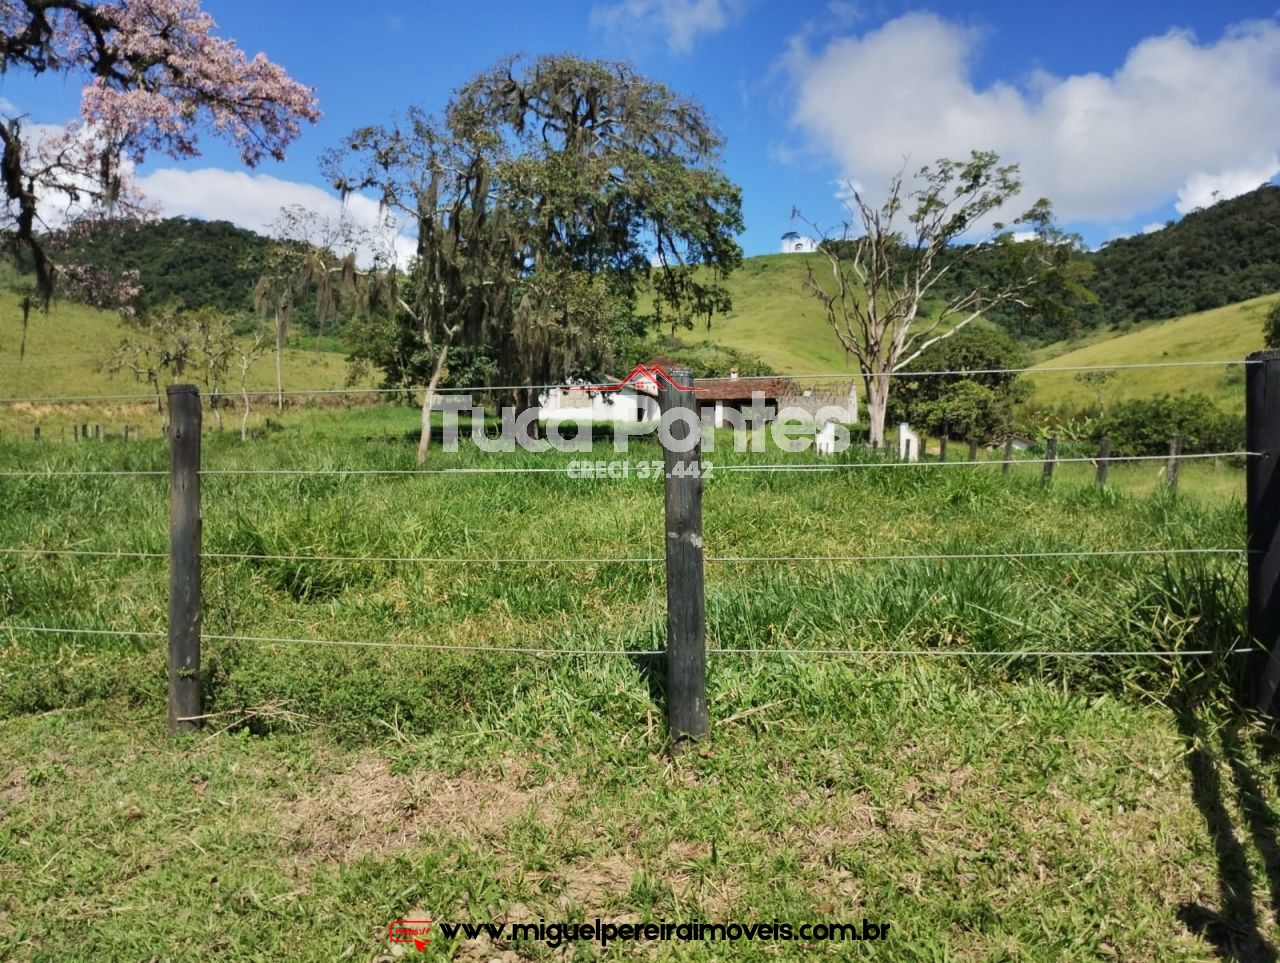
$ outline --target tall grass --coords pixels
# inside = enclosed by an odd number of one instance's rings
[[[205,552],[216,554],[335,556],[335,560],[208,559],[204,567],[206,634],[487,648],[650,650],[665,646],[663,566],[636,560],[663,554],[660,480],[579,480],[560,475],[211,475],[204,478]],[[1019,652],[1228,650],[1239,643],[1243,593],[1239,558],[1088,557],[842,562],[708,562],[708,642],[713,648],[766,650],[713,658],[713,681],[723,693],[752,692],[759,674],[803,686],[837,671],[875,672],[904,657],[866,654],[903,649],[958,656],[963,671],[990,682],[1031,673],[1089,691],[1164,687],[1177,660],[1149,658],[1020,657]],[[710,557],[1013,553],[1243,545],[1242,509],[1234,500],[1131,496],[1078,481],[1044,485],[1034,470],[883,468],[818,474],[713,472],[704,494],[706,552]],[[377,732],[390,714],[408,731],[468,726],[524,689],[582,691],[582,678],[596,678],[610,690],[645,691],[661,673],[642,658],[354,648],[210,640],[205,644],[209,703],[214,709],[283,700],[355,737]],[[0,547],[165,552],[167,503],[164,477],[0,477]],[[72,628],[163,630],[166,607],[164,560],[2,555],[0,559],[0,622]],[[160,639],[13,635],[0,674],[0,713],[35,711],[122,694],[159,705],[164,695]],[[317,417],[313,432],[283,432],[246,444],[216,433],[205,440],[205,469],[411,469],[413,447],[390,429],[407,416],[395,408]],[[159,441],[126,446],[7,444],[0,452],[4,467],[164,471],[168,453]],[[490,455],[465,446],[458,454],[437,453],[429,467],[558,465],[583,456],[563,453]],[[812,454],[736,454],[723,447],[707,456],[721,467],[761,460],[813,463]],[[640,443],[630,458],[658,457],[653,443]],[[369,557],[428,557],[432,563],[373,561]],[[569,559],[561,562],[489,563],[491,559]]]

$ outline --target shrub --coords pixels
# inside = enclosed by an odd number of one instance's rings
[[[1092,433],[1095,440],[1105,436],[1111,438],[1112,450],[1118,455],[1156,455],[1167,452],[1170,438],[1177,433],[1183,436],[1183,451],[1190,453],[1201,453],[1238,450],[1244,446],[1244,422],[1241,416],[1222,413],[1206,396],[1198,394],[1177,398],[1165,395],[1149,399],[1135,399],[1116,404],[1106,418],[1099,419]]]

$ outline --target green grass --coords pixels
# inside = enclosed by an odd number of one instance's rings
[[[833,563],[707,562],[708,644],[719,648],[768,648],[770,655],[712,655],[709,670],[710,741],[673,762],[665,754],[662,662],[651,657],[554,654],[571,649],[660,650],[666,633],[663,566],[620,561],[663,553],[660,482],[571,480],[563,475],[208,476],[203,479],[205,551],[237,554],[620,559],[576,564],[409,563],[207,559],[204,567],[205,634],[470,646],[472,653],[205,640],[206,732],[173,740],[164,733],[164,639],[0,633],[0,957],[37,960],[66,958],[383,959],[389,920],[427,915],[437,920],[889,921],[891,945],[858,949],[894,960],[1216,959],[1263,959],[1274,930],[1277,759],[1271,741],[1224,702],[1237,659],[930,658],[864,654],[898,648],[939,653],[1207,648],[1222,654],[1242,640],[1243,570],[1239,558],[1111,558]],[[993,467],[850,469],[824,475],[712,472],[703,497],[708,556],[967,553],[1243,545],[1238,469],[1188,464],[1179,498],[1164,496],[1148,468],[1115,468],[1111,489],[1095,490],[1087,467],[1063,466],[1050,486],[1029,460],[1005,478]],[[0,548],[165,551],[168,513],[163,477],[0,478]],[[167,593],[164,560],[0,554],[0,624],[163,630]],[[247,444],[216,432],[205,440],[205,468],[412,468],[414,412],[390,407],[357,412],[311,411]],[[164,469],[164,445],[73,445],[0,442],[0,467]],[[669,944],[579,950],[575,958],[751,959],[851,958],[847,945]],[[437,943],[429,951],[447,959],[553,959],[547,946]],[[580,455],[493,455],[434,452],[430,467],[560,465]],[[721,449],[706,456],[722,468],[748,460],[814,462],[813,455],[736,455]],[[482,651],[492,645],[551,649],[546,656]],[[658,457],[655,445],[639,443],[632,459]]]
[[[1242,360],[1251,352],[1263,349],[1262,322],[1268,308],[1280,298],[1279,294],[1150,325],[1129,333],[1104,337],[1068,351],[1063,344],[1046,350],[1050,357],[1040,362],[1039,367],[1217,360]],[[1160,394],[1183,395],[1202,393],[1230,412],[1243,410],[1243,368],[1207,366],[1157,368],[1122,371],[1104,389],[1106,401],[1149,397]],[[1088,385],[1076,381],[1074,373],[1032,374],[1034,389],[1033,404],[1070,406],[1079,409],[1097,409],[1096,392]]]

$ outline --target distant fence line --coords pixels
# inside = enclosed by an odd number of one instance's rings
[[[1114,371],[1168,368],[1248,366],[1261,363],[1246,359],[1143,362],[1042,367],[1015,367],[941,370],[903,370],[880,373],[879,378],[964,377],[1007,374],[1044,374],[1095,371]],[[246,393],[255,400],[305,396],[324,397],[392,394],[420,396],[425,389],[421,386],[283,389],[252,389]],[[129,394],[0,398],[0,404],[80,404],[109,401],[157,402],[157,394]],[[481,385],[436,388],[437,395],[466,394],[484,395],[496,392],[553,390],[567,386],[564,382],[541,384]],[[832,380],[861,382],[865,376],[857,371],[775,375],[794,382]],[[237,389],[218,391],[218,397],[232,401],[243,396]],[[615,384],[590,384],[574,386],[589,391],[617,388]]]

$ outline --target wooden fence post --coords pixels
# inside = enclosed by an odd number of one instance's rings
[[[1047,438],[1046,445],[1046,450],[1043,471],[1043,479],[1049,482],[1052,478],[1057,459],[1057,438],[1055,436]]]
[[[200,500],[201,405],[197,387],[189,385],[170,385],[167,390],[169,407],[171,464],[170,473],[170,564],[168,628],[169,729],[173,731],[195,729],[203,712],[200,671],[201,605],[201,558],[202,524]]]
[[[1103,437],[1100,441],[1096,474],[1096,484],[1099,486],[1105,486],[1107,482],[1111,456],[1111,443],[1109,437]]]
[[[1002,475],[1008,475],[1011,468],[1013,449],[1013,440],[1012,436],[1007,436],[1004,443],[1003,460],[1001,471]]]
[[[659,432],[664,448],[665,482],[666,561],[668,625],[667,654],[667,709],[669,734],[673,753],[680,753],[688,741],[704,738],[709,727],[706,687],[705,606],[701,499],[703,486],[700,457],[701,427],[696,404],[691,370],[677,367],[669,372],[672,384],[663,379],[658,398],[663,421]]]
[[[37,442],[41,440],[41,429],[39,424],[34,426],[33,433],[33,439]]]
[[[971,462],[976,462],[978,458],[979,441],[975,438],[969,439],[968,460]]]
[[[1169,454],[1166,469],[1165,485],[1167,490],[1172,493],[1176,491],[1178,485],[1179,465],[1183,444],[1183,436],[1179,434],[1173,436],[1170,441]]]
[[[940,436],[939,463],[944,463],[947,461],[948,435],[945,433]]]
[[[1270,712],[1280,681],[1280,472],[1276,472],[1280,464],[1280,351],[1264,351],[1250,355],[1245,367],[1246,413],[1246,449],[1253,454],[1247,458],[1246,483],[1246,502],[1248,565],[1248,630],[1257,650],[1251,676],[1257,679],[1256,707],[1263,712]]]

